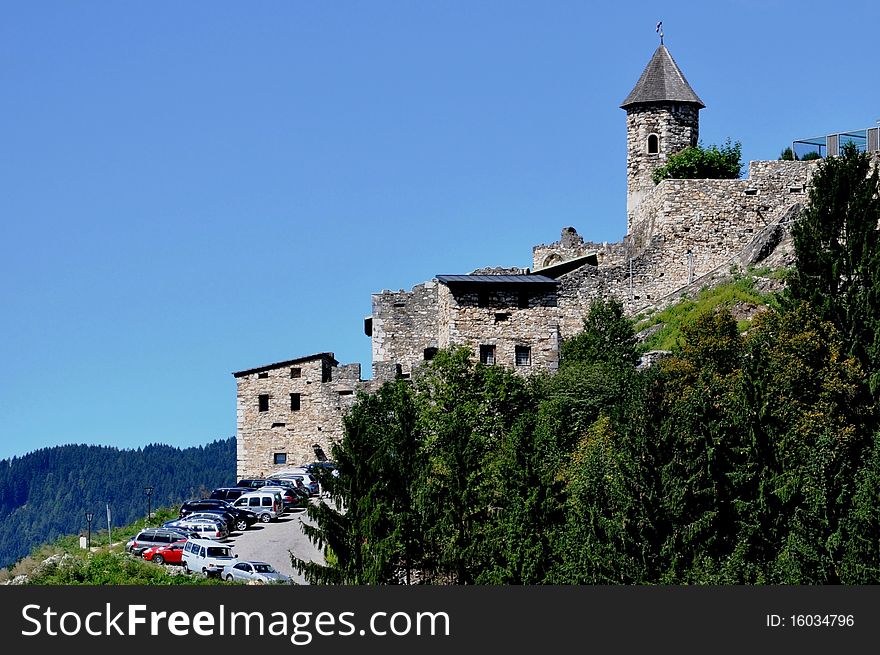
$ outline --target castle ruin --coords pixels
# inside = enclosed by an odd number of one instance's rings
[[[281,468],[329,456],[332,443],[342,437],[342,418],[360,391],[370,391],[389,380],[410,377],[415,369],[444,347],[463,346],[484,364],[508,366],[518,374],[558,369],[561,341],[579,333],[591,302],[598,298],[617,298],[630,316],[673,301],[691,286],[704,284],[719,272],[764,261],[774,251],[806,199],[815,161],[751,161],[746,179],[668,179],[654,185],[651,174],[679,149],[698,144],[699,112],[704,106],[665,47],[661,43],[621,107],[627,115],[627,234],[620,243],[588,243],[571,227],[564,228],[559,242],[534,246],[530,269],[484,268],[465,275],[441,275],[407,290],[373,293],[371,315],[364,320],[364,330],[372,344],[372,380],[361,380],[359,364],[340,365],[331,353],[320,353],[233,373],[237,382],[237,472],[239,477],[263,476]]]

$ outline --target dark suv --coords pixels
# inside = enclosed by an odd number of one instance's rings
[[[245,493],[254,490],[250,487],[221,487],[213,490],[210,496],[210,499],[227,501],[230,503]]]
[[[227,519],[230,531],[234,530],[243,531],[257,522],[258,516],[253,512],[235,507],[225,500],[211,499],[204,499],[196,501],[188,501],[182,505],[179,514],[181,519],[192,513],[201,512],[214,513]]]

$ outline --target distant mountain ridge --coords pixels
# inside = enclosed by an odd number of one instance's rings
[[[198,447],[180,448],[159,444],[132,449],[87,445],[68,445],[39,449],[23,456],[0,460],[0,567],[8,566],[30,552],[34,546],[51,541],[64,534],[74,534],[86,529],[86,512],[94,512],[92,530],[106,529],[106,503],[110,505],[113,526],[123,525],[147,514],[147,502],[144,487],[153,486],[151,504],[153,508],[170,505],[199,495],[203,491],[234,482],[236,458],[235,438],[231,437]]]

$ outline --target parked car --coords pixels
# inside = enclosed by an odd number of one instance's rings
[[[309,474],[319,485],[319,489],[323,488],[325,479],[330,476],[338,476],[338,471],[335,462],[327,461],[315,462],[303,465]]]
[[[312,495],[317,495],[319,492],[319,485],[308,473],[285,473],[283,474],[277,474],[277,476],[270,479],[270,483],[275,480],[282,481],[293,481],[298,480],[308,491]]]
[[[267,523],[281,515],[283,508],[283,502],[278,492],[262,492],[256,489],[255,491],[241,496],[233,503],[235,507],[249,510],[257,514],[259,520],[264,523]]]
[[[210,499],[217,500],[222,500],[231,503],[240,496],[254,489],[251,487],[222,487],[213,490],[210,496]]]
[[[222,514],[208,510],[203,510],[189,515],[184,519],[179,519],[185,522],[190,521],[211,522],[218,526],[229,534],[232,532],[229,527],[229,522],[226,517]]]
[[[184,516],[184,520],[198,514],[203,517],[209,517],[221,521],[229,532],[235,531],[235,518],[232,513],[220,508],[200,508]]]
[[[201,512],[226,512],[232,516],[229,526],[230,530],[237,530],[242,531],[254,524],[257,520],[257,516],[251,512],[237,508],[228,501],[216,499],[204,499],[197,501],[189,501],[182,506],[180,513],[183,515],[196,511]],[[253,489],[243,491],[253,491]]]
[[[277,491],[281,494],[283,506],[285,510],[292,509],[303,509],[309,506],[308,495],[300,495],[291,488],[283,486],[268,485],[260,489],[263,491]]]
[[[324,474],[329,474],[337,468],[335,462],[327,461],[321,462],[313,462],[305,464],[301,467],[314,477]]]
[[[149,528],[141,531],[127,542],[125,546],[125,551],[137,556],[141,555],[145,549],[155,546],[167,546],[177,541],[197,535],[193,530],[179,526],[170,526],[159,528]]]
[[[177,519],[177,526],[185,528],[195,533],[199,539],[209,539],[215,541],[224,541],[228,539],[229,532],[222,523],[211,519],[188,519]]]
[[[184,547],[182,558],[184,570],[191,572],[201,573],[207,577],[212,576],[219,576],[225,567],[234,563],[238,559],[231,547],[213,541],[200,539],[189,539]]]
[[[221,577],[227,581],[253,582],[259,584],[268,584],[275,583],[290,584],[292,579],[288,576],[277,571],[269,563],[254,561],[240,561],[234,564],[227,565],[223,570]]]
[[[236,484],[237,487],[242,487],[254,489],[263,486],[267,483],[266,479],[262,478],[256,479],[243,479],[239,480]]]
[[[184,518],[190,514],[196,512],[210,510],[224,510],[225,508],[220,505],[220,501],[209,499],[204,499],[200,500],[191,500],[183,503],[179,511],[179,518]],[[232,521],[233,517],[231,515],[224,518],[230,522],[230,529],[234,527]]]
[[[157,564],[181,564],[183,549],[188,540],[181,540],[165,546],[153,546],[143,551],[142,555],[145,560],[153,562]]]

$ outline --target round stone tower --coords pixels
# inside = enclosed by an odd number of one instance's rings
[[[628,233],[632,233],[637,209],[643,198],[655,186],[651,178],[654,171],[665,163],[668,156],[688,147],[697,145],[699,134],[699,110],[706,107],[690,86],[665,46],[661,43],[644,70],[636,85],[621,105],[627,113],[627,201]]]

